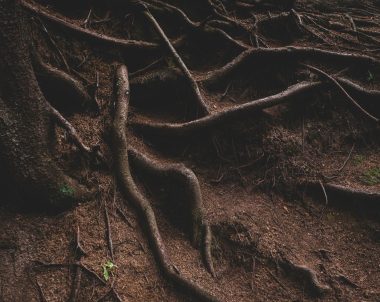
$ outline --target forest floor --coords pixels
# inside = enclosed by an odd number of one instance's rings
[[[163,163],[182,163],[193,170],[199,180],[206,216],[213,234],[212,253],[216,276],[212,276],[205,268],[199,251],[190,242],[187,227],[179,205],[181,193],[176,192],[175,185],[136,173],[139,185],[152,202],[160,230],[169,255],[179,274],[199,285],[221,301],[380,301],[380,199],[366,203],[354,197],[338,197],[324,188],[329,183],[376,194],[380,193],[380,128],[356,113],[336,88],[325,87],[320,91],[293,103],[277,105],[254,114],[249,118],[222,125],[211,134],[202,133],[197,136],[173,138],[147,134],[128,126],[127,134],[135,148]],[[68,173],[98,192],[96,196],[71,210],[56,215],[22,212],[9,205],[0,208],[0,301],[197,301],[163,277],[154,257],[140,218],[118,188],[113,169],[93,162],[74,147],[63,130],[57,128],[55,156]],[[114,91],[115,66],[124,62],[132,74],[152,62],[159,61],[143,75],[131,76],[131,99],[130,120],[139,122],[150,121],[181,122],[191,120],[196,115],[188,105],[190,97],[186,85],[166,73],[175,63],[165,51],[138,56],[138,52],[124,52],[116,46],[99,44],[28,11],[32,21],[35,44],[44,61],[65,71],[84,83],[96,98],[100,113],[80,111],[74,100],[59,108],[76,129],[87,145],[98,145],[112,167],[110,131],[115,100]],[[296,8],[311,31],[298,33],[295,25],[260,23],[259,42],[271,47],[311,47],[380,57],[380,25],[380,6],[374,1],[362,1],[363,8],[350,9],[351,1],[338,1],[325,8],[322,1],[297,1]],[[266,96],[278,93],[299,79],[319,77],[303,67],[281,59],[255,61],[253,66],[241,65],[242,69],[217,85],[201,89],[211,110],[217,112]],[[84,28],[83,22],[92,10],[86,28],[114,37],[124,38],[148,36],[147,21],[112,6],[105,7],[95,3],[79,4],[72,0],[60,5],[47,0],[36,2],[28,0],[53,15]],[[179,52],[197,79],[229,62],[241,52],[239,47],[228,42],[189,35],[188,41],[178,47]],[[355,78],[366,89],[380,90],[380,69],[324,58],[303,61],[328,72]],[[321,27],[341,22],[350,28],[352,19],[356,22],[357,29],[375,35],[364,42],[339,30],[324,31]],[[202,10],[202,1],[194,1],[193,7],[185,1],[166,1],[178,4],[195,20],[200,21],[208,14]],[[160,20],[172,41],[181,34],[181,27],[168,17]],[[373,115],[380,116],[380,104],[377,98],[374,104],[367,104]],[[259,10],[255,16],[260,20],[268,17],[267,10]],[[270,19],[282,13],[274,9],[269,13]],[[236,34],[240,42],[250,43],[243,35]],[[108,230],[113,242],[112,257],[110,253]],[[86,255],[78,255],[77,240]],[[302,267],[315,274],[315,281]],[[321,182],[321,175],[330,181]],[[73,299],[73,287],[78,290]],[[79,286],[75,286],[79,274]],[[329,24],[323,17],[331,19]]]

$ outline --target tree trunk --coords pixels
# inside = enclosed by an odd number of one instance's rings
[[[73,205],[83,193],[84,189],[73,180],[66,176],[57,165],[49,149],[54,127],[52,118],[47,108],[46,101],[40,89],[33,70],[30,52],[30,32],[18,2],[14,0],[0,0],[0,134],[0,160],[2,168],[2,172],[10,182],[17,193],[17,199],[21,200],[23,204],[29,208],[35,208],[40,206],[47,207],[52,210],[63,209]]]

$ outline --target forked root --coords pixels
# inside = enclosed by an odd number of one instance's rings
[[[202,111],[202,116],[207,115],[209,112],[207,105],[204,100],[198,85],[191,73],[184,62],[181,57],[175,49],[167,36],[157,21],[154,17],[149,11],[148,9],[143,12],[146,17],[152,24],[155,29],[170,51],[178,66],[181,70],[188,81],[191,87],[194,92],[198,105]]]
[[[118,179],[125,197],[137,208],[144,222],[143,224],[147,229],[151,244],[160,267],[165,277],[175,283],[180,287],[187,291],[196,298],[201,301],[218,301],[217,299],[196,284],[187,280],[177,273],[166,252],[164,243],[160,234],[153,209],[149,201],[141,193],[132,177],[129,164],[128,153],[128,141],[125,130],[130,96],[130,89],[127,70],[126,66],[120,66],[117,70],[117,76],[116,83],[117,91],[116,108],[113,126],[113,148]]]

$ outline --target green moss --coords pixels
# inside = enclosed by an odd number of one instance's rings
[[[73,197],[75,192],[74,189],[66,184],[64,185],[62,185],[59,190],[61,194],[62,194],[68,197]]]
[[[375,185],[380,184],[380,167],[373,167],[364,172],[361,176],[360,179],[364,184],[369,185]]]

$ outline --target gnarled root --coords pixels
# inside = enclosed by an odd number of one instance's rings
[[[129,84],[127,70],[126,66],[120,66],[117,71],[117,78],[116,82],[117,90],[116,110],[113,125],[113,145],[115,157],[115,162],[119,181],[126,198],[135,205],[144,221],[144,226],[146,226],[154,252],[165,277],[169,279],[193,295],[199,300],[204,301],[219,301],[196,284],[189,281],[178,275],[165,251],[165,247],[158,228],[154,212],[148,200],[141,193],[131,175],[128,156],[128,142],[125,130],[127,119],[129,100]]]
[[[190,204],[192,231],[192,243],[196,246],[200,246],[204,257],[206,267],[212,275],[215,275],[212,261],[210,247],[211,249],[212,234],[208,223],[205,218],[201,192],[198,180],[196,176],[192,171],[181,164],[167,164],[163,165],[150,159],[146,156],[131,148],[129,148],[128,153],[130,157],[139,168],[156,177],[166,177],[173,181],[177,180],[186,187],[181,189],[184,194],[182,202],[189,202]]]
[[[174,124],[166,123],[137,122],[133,123],[133,127],[138,130],[142,130],[147,133],[154,135],[183,136],[185,136],[212,130],[221,125],[231,121],[235,121],[249,117],[253,113],[263,109],[267,108],[286,102],[294,100],[298,97],[316,90],[318,88],[322,87],[322,82],[303,82],[292,86],[286,90],[274,95],[262,98],[242,105],[236,106],[230,109],[213,114],[190,122]]]

